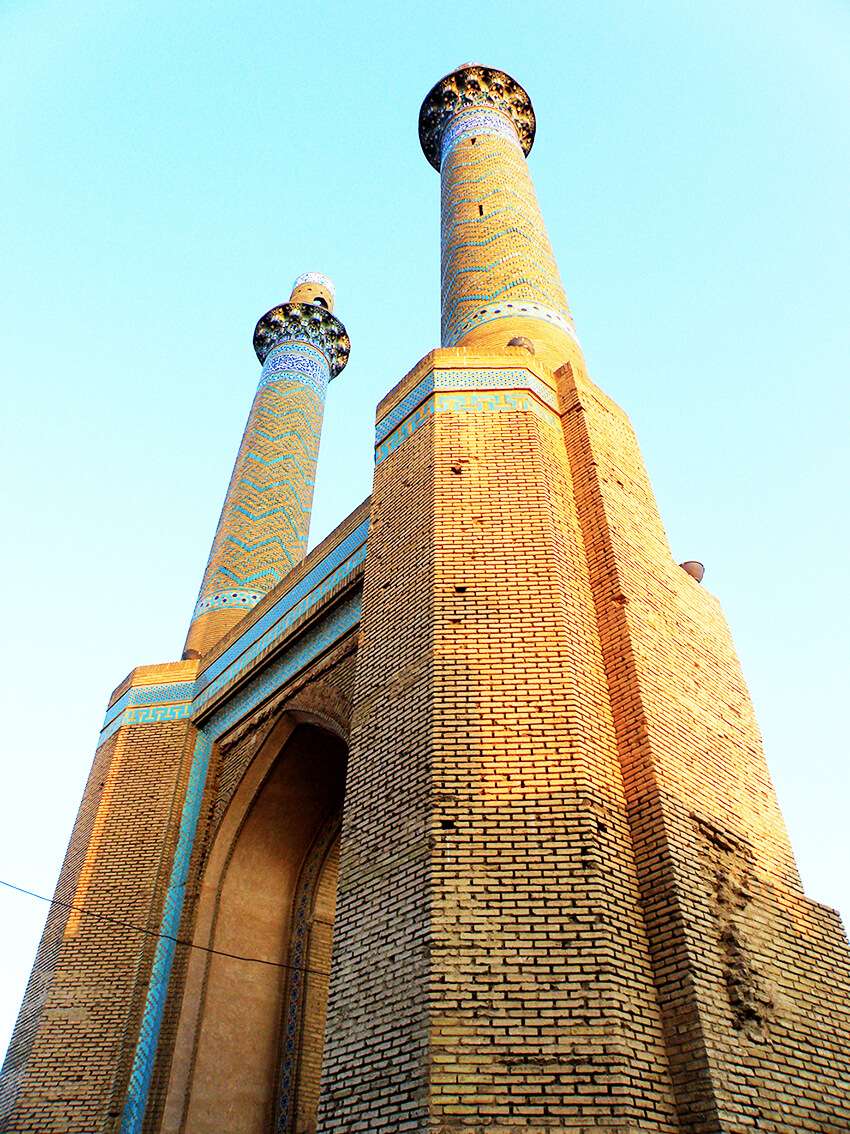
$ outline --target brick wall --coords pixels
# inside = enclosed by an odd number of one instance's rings
[[[154,938],[119,927],[109,918],[156,931],[187,767],[187,721],[122,728],[100,748],[92,767],[56,891],[57,899],[85,907],[91,916],[80,916],[54,907],[48,919],[4,1069],[2,1129],[12,1134],[100,1130],[108,1115],[118,1116],[135,1039],[135,1030],[153,950]]]
[[[748,1131],[850,1130],[850,994],[847,944],[835,914],[804,898],[743,678],[718,601],[673,562],[634,434],[623,412],[578,370],[567,367],[559,373],[566,433],[629,805],[629,815],[682,1128],[690,1134]]]
[[[620,770],[587,573],[558,416],[500,409],[451,408],[453,395],[376,469],[344,824],[321,1128],[325,1131],[596,1128],[674,1131],[673,1103],[639,902]],[[507,361],[450,350],[435,352],[386,399],[380,414],[415,388],[427,367],[469,367],[490,375]]]

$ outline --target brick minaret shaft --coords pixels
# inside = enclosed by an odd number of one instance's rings
[[[442,79],[425,100],[419,120],[423,150],[443,176],[443,348],[423,358],[377,407],[375,475],[354,697],[319,1126],[320,1134],[591,1131],[625,1134],[788,1134],[850,1130],[850,957],[838,917],[803,894],[737,658],[719,603],[673,561],[633,430],[624,412],[587,378],[525,163],[535,124],[528,96],[507,74],[472,64]]]
[[[426,157],[441,174],[441,326],[443,347],[461,346],[483,352],[501,350],[514,336],[532,341],[539,357],[552,369],[581,357],[571,313],[542,217],[526,161],[535,136],[535,117],[529,95],[505,72],[470,64],[442,78],[426,97],[420,113],[419,134]]]
[[[333,315],[334,289],[330,279],[317,273],[308,273],[296,279],[289,301],[264,314],[254,332],[254,347],[263,368],[237,456],[186,641],[184,658],[203,654],[232,627],[301,560],[306,552],[325,398],[329,381],[342,370],[348,359],[349,341],[342,324]]]

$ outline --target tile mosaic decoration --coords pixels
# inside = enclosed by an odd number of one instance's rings
[[[509,118],[497,110],[486,107],[478,107],[461,112],[451,119],[443,131],[441,142],[441,167],[449,153],[459,141],[468,137],[475,137],[486,134],[499,135],[522,152],[522,147],[515,127]]]
[[[577,343],[579,342],[573,323],[560,312],[545,307],[531,301],[507,302],[492,303],[477,309],[470,315],[457,321],[454,332],[456,338],[461,338],[474,327],[502,318],[513,316],[527,317],[540,319],[557,326],[566,333]]]
[[[436,390],[491,390],[524,387],[532,390],[544,403],[557,412],[557,401],[553,390],[525,367],[487,369],[458,368],[433,370],[412,390],[391,409],[376,425],[376,444],[384,440],[420,402]]]
[[[196,741],[171,873],[165,899],[162,918],[151,973],[120,1129],[121,1134],[141,1134],[162,1020],[164,1012],[182,912],[184,895],[212,745],[212,737],[199,731]]]
[[[314,390],[321,399],[325,397],[330,376],[330,370],[327,358],[316,348],[309,343],[291,342],[282,345],[269,352],[263,365],[258,386],[261,389],[273,382],[280,381],[287,378],[293,381],[300,381]]]
[[[169,880],[154,960],[120,1128],[121,1134],[141,1134],[154,1067],[183,908],[184,894],[213,743],[226,731],[319,657],[359,623],[361,614],[361,596],[358,592],[347,597],[324,616],[308,635],[296,640],[284,654],[241,688],[238,693],[207,719],[197,733],[174,859]]]
[[[107,709],[98,742],[98,747],[122,727],[191,717],[203,709],[230,684],[240,679],[249,668],[286,636],[292,625],[320,603],[331,590],[343,582],[365,562],[368,518],[350,532],[281,597],[268,611],[201,673],[195,682],[175,682],[131,687]]]
[[[217,610],[230,608],[251,609],[306,553],[326,388],[330,379],[330,365],[325,355],[313,345],[297,342],[279,344],[267,354],[229,486],[192,620]]]
[[[545,320],[575,337],[573,321],[525,161],[534,139],[535,119],[531,102],[523,88],[503,72],[470,63],[442,79],[425,98],[420,116],[420,140],[427,158],[441,173],[441,253],[442,345],[455,346],[475,328],[498,319],[518,316]]]
[[[208,702],[212,684],[217,689],[238,677],[255,657],[283,637],[293,623],[319,602],[330,589],[340,583],[365,560],[369,521],[366,519],[349,533],[291,587],[254,623],[200,673],[197,682],[197,694],[200,706]]]
[[[433,415],[440,412],[461,412],[492,413],[514,411],[533,412],[554,426],[560,425],[556,395],[549,386],[525,368],[500,368],[484,370],[466,369],[436,370],[431,372],[377,423],[376,429],[375,464],[380,464]]]
[[[494,111],[510,123],[524,155],[528,155],[533,143],[536,126],[534,111],[529,96],[519,83],[504,71],[473,63],[469,63],[444,77],[433,87],[423,102],[419,117],[419,139],[426,157],[436,169],[440,170],[444,136],[458,116],[474,111]]]
[[[560,427],[559,417],[552,410],[542,404],[531,392],[523,390],[474,392],[450,394],[433,394],[396,430],[387,437],[375,451],[375,465],[381,463],[412,436],[414,432],[432,416],[441,412],[463,413],[532,412],[554,427]]]
[[[133,686],[129,689],[108,708],[104,721],[104,728],[111,724],[125,709],[138,706],[161,706],[173,703],[182,703],[191,701],[194,695],[195,683],[191,681],[183,681],[150,685]]]

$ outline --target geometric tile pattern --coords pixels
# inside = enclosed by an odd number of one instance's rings
[[[442,138],[441,185],[441,265],[442,345],[453,346],[472,326],[513,315],[546,319],[574,334],[572,318],[519,139],[507,117],[491,109],[481,108],[461,113],[446,125]]]
[[[468,413],[533,412],[555,428],[561,427],[554,392],[526,369],[483,370],[433,371],[380,422],[376,432],[375,463],[379,464],[404,443],[415,431],[435,414],[441,412]]]
[[[307,543],[326,388],[331,375],[327,357],[312,344],[289,341],[268,352],[242,440],[209,557],[193,619],[214,610],[229,607],[252,608],[305,554]]]
[[[197,680],[131,687],[107,709],[98,742],[98,747],[120,728],[132,725],[183,719],[195,716],[283,639],[293,624],[321,602],[325,595],[344,580],[365,561],[369,522],[367,518],[341,540],[220,656],[200,673]]]
[[[429,395],[435,391],[486,390],[526,388],[533,390],[540,400],[557,412],[558,407],[554,391],[525,367],[490,368],[488,369],[439,369],[431,371],[377,423],[375,431],[376,444],[381,442]]]
[[[194,715],[198,713],[211,701],[221,695],[222,691],[241,678],[245,671],[264,655],[269,653],[288,632],[291,625],[299,619],[312,607],[317,605],[327,592],[344,580],[353,570],[365,561],[366,547],[365,542],[347,560],[328,575],[305,597],[286,610],[272,627],[248,646],[234,663],[203,687],[199,689],[192,707]]]
[[[522,148],[514,125],[506,115],[492,108],[483,106],[462,111],[453,117],[443,131],[441,139],[441,167],[448,154],[461,139],[469,137],[477,137],[483,134],[499,135],[522,153]]]
[[[148,990],[130,1077],[126,1101],[120,1128],[121,1134],[137,1134],[141,1131],[152,1074],[159,1034],[167,998],[168,987],[182,911],[184,890],[187,879],[212,745],[211,739],[200,731],[197,736],[170,879],[166,893],[159,938],[156,945]]]
[[[364,560],[369,523],[368,518],[350,532],[292,586],[224,651],[200,672],[196,685],[197,707],[202,707],[209,699],[212,685],[215,692],[241,675],[259,654],[277,642],[288,630],[289,626],[319,602],[327,591],[340,582]]]
[[[160,706],[191,701],[194,695],[195,684],[191,681],[184,681],[150,685],[143,685],[129,688],[117,701],[110,705],[105,716],[103,728],[108,728],[125,709],[133,709],[138,706]]]
[[[181,818],[177,845],[171,871],[148,990],[133,1063],[127,1097],[120,1126],[120,1134],[141,1134],[176,947],[176,940],[182,914],[185,889],[212,748],[216,739],[318,657],[358,624],[361,616],[361,596],[358,591],[332,608],[307,635],[294,641],[291,647],[244,686],[198,730]]]

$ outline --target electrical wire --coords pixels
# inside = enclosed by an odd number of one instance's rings
[[[0,878],[0,886],[47,903],[52,906],[56,906],[148,936],[171,941],[179,946],[204,952],[213,955],[235,960],[326,977],[330,975],[329,971],[237,954],[208,947],[140,926],[57,899],[52,899],[4,880]]]

